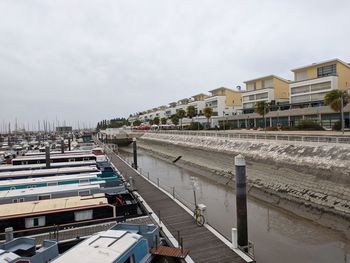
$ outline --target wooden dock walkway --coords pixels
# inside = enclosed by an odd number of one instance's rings
[[[180,206],[171,198],[155,186],[148,181],[126,163],[117,155],[113,152],[109,152],[107,155],[116,168],[123,174],[133,178],[137,191],[156,214],[159,210],[160,212],[162,223],[166,226],[173,236],[177,238],[179,230],[180,231],[180,235],[183,239],[183,247],[190,250],[189,255],[196,262],[204,262],[241,263],[248,262],[240,256],[225,244],[215,235],[206,228],[197,226],[197,225],[193,217]],[[255,261],[247,261],[251,263]]]

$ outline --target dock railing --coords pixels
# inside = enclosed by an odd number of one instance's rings
[[[311,134],[309,135],[305,133],[304,134],[276,133],[272,133],[246,132],[224,131],[192,131],[170,130],[151,130],[147,133],[156,133],[189,136],[214,137],[222,138],[235,139],[263,140],[280,141],[303,142],[323,143],[344,144],[350,144],[350,135],[343,136],[333,135],[315,135]]]

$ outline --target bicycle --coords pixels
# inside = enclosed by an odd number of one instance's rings
[[[194,210],[194,217],[198,226],[203,226],[205,223],[205,218],[202,214],[202,210],[196,205],[195,209]]]

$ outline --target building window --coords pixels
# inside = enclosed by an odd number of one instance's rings
[[[256,90],[256,83],[254,82],[246,85],[247,87],[247,91],[252,91]]]
[[[83,210],[85,211],[80,211],[74,212],[74,217],[75,221],[78,221],[89,220],[93,219],[93,210]]]
[[[303,86],[295,87],[291,88],[291,94],[307,93],[310,92],[310,87],[308,84],[307,86]]]
[[[331,89],[331,82],[322,82],[324,83],[320,83],[311,85],[311,91],[317,91],[322,90]]]
[[[332,64],[332,65],[325,66],[317,68],[317,76],[320,77],[335,75],[336,75],[336,64]]]
[[[268,93],[266,92],[267,93],[256,94],[256,100],[267,99],[268,99]]]
[[[267,80],[262,80],[262,88],[269,88],[273,87],[273,80],[271,79],[265,79]]]
[[[45,226],[45,216],[42,216],[40,217],[26,218],[25,221],[25,228],[29,228]]]

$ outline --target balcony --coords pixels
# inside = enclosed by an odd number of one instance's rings
[[[290,103],[304,103],[316,101],[320,101],[324,100],[324,95],[331,90],[338,88],[338,76],[328,76],[324,77],[294,82],[290,84]]]
[[[261,101],[268,101],[274,100],[274,88],[272,87],[267,87],[269,88],[260,89],[252,91],[249,91],[242,93],[242,101],[243,107],[244,109],[249,108],[253,108],[256,102]]]

